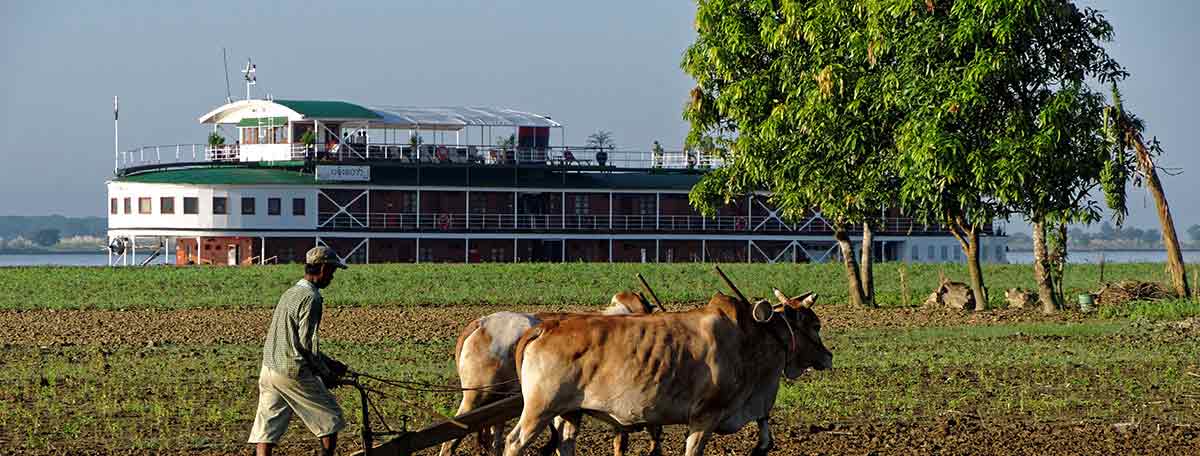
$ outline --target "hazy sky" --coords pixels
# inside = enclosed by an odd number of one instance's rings
[[[568,144],[579,144],[596,129],[612,130],[619,148],[646,148],[655,139],[668,148],[678,148],[687,129],[680,112],[692,82],[679,68],[680,55],[693,38],[694,3],[682,0],[611,0],[603,2],[509,1],[248,2],[243,0],[191,2],[1,2],[0,88],[0,215],[103,215],[106,209],[104,180],[111,176],[113,158],[112,95],[121,96],[121,149],[154,144],[203,143],[208,130],[195,119],[223,102],[226,93],[220,47],[228,47],[233,95],[245,94],[238,71],[251,56],[259,68],[255,94],[271,93],[278,98],[337,99],[367,104],[499,106],[547,114],[564,124]],[[1130,107],[1147,120],[1150,134],[1159,136],[1168,154],[1161,164],[1190,170],[1200,169],[1193,111],[1200,103],[1197,85],[1200,3],[1189,1],[1097,0],[1080,2],[1106,11],[1118,34],[1110,50],[1134,75],[1123,87]],[[1200,222],[1200,202],[1193,172],[1163,178],[1180,228]],[[1152,201],[1136,188],[1130,198],[1132,225],[1157,225]]]

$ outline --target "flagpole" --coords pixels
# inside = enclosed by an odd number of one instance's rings
[[[114,112],[114,176],[118,175],[119,165],[119,110],[118,97],[114,96],[113,100]]]

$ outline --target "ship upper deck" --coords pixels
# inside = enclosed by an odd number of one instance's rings
[[[562,125],[547,116],[504,108],[476,107],[412,107],[385,105],[367,106],[339,101],[301,100],[243,100],[220,106],[197,119],[214,128],[207,144],[178,144],[140,147],[116,154],[114,169],[117,177],[148,169],[185,165],[263,162],[298,162],[332,164],[386,163],[403,166],[544,167],[589,171],[673,169],[678,170],[703,170],[723,165],[716,150],[665,150],[656,143],[647,150],[619,150],[604,141],[581,146],[567,145]],[[550,131],[558,129],[558,141]],[[232,142],[224,134],[234,135]]]

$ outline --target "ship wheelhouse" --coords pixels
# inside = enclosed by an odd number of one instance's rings
[[[546,116],[508,109],[480,107],[410,107],[310,100],[244,100],[223,105],[198,118],[216,133],[209,143],[143,147],[118,154],[115,177],[108,182],[110,263],[255,264],[302,261],[304,251],[315,245],[330,245],[350,263],[583,261],[604,262],[797,262],[833,260],[837,255],[830,224],[816,211],[797,223],[784,222],[763,193],[748,195],[719,209],[715,216],[703,217],[688,205],[687,193],[706,171],[722,165],[719,157],[699,151],[632,151],[566,145],[562,125]],[[895,211],[883,209],[875,238],[875,254],[884,260],[935,262],[962,261],[955,240],[942,228],[917,224]],[[988,229],[983,246],[984,261],[1005,262],[1004,242]]]

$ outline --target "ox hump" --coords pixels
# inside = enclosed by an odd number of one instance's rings
[[[538,324],[540,320],[532,314],[513,312],[499,312],[482,318],[480,322],[480,328],[490,336],[490,343],[489,350],[494,357],[499,358],[510,356],[518,341],[525,331]]]

